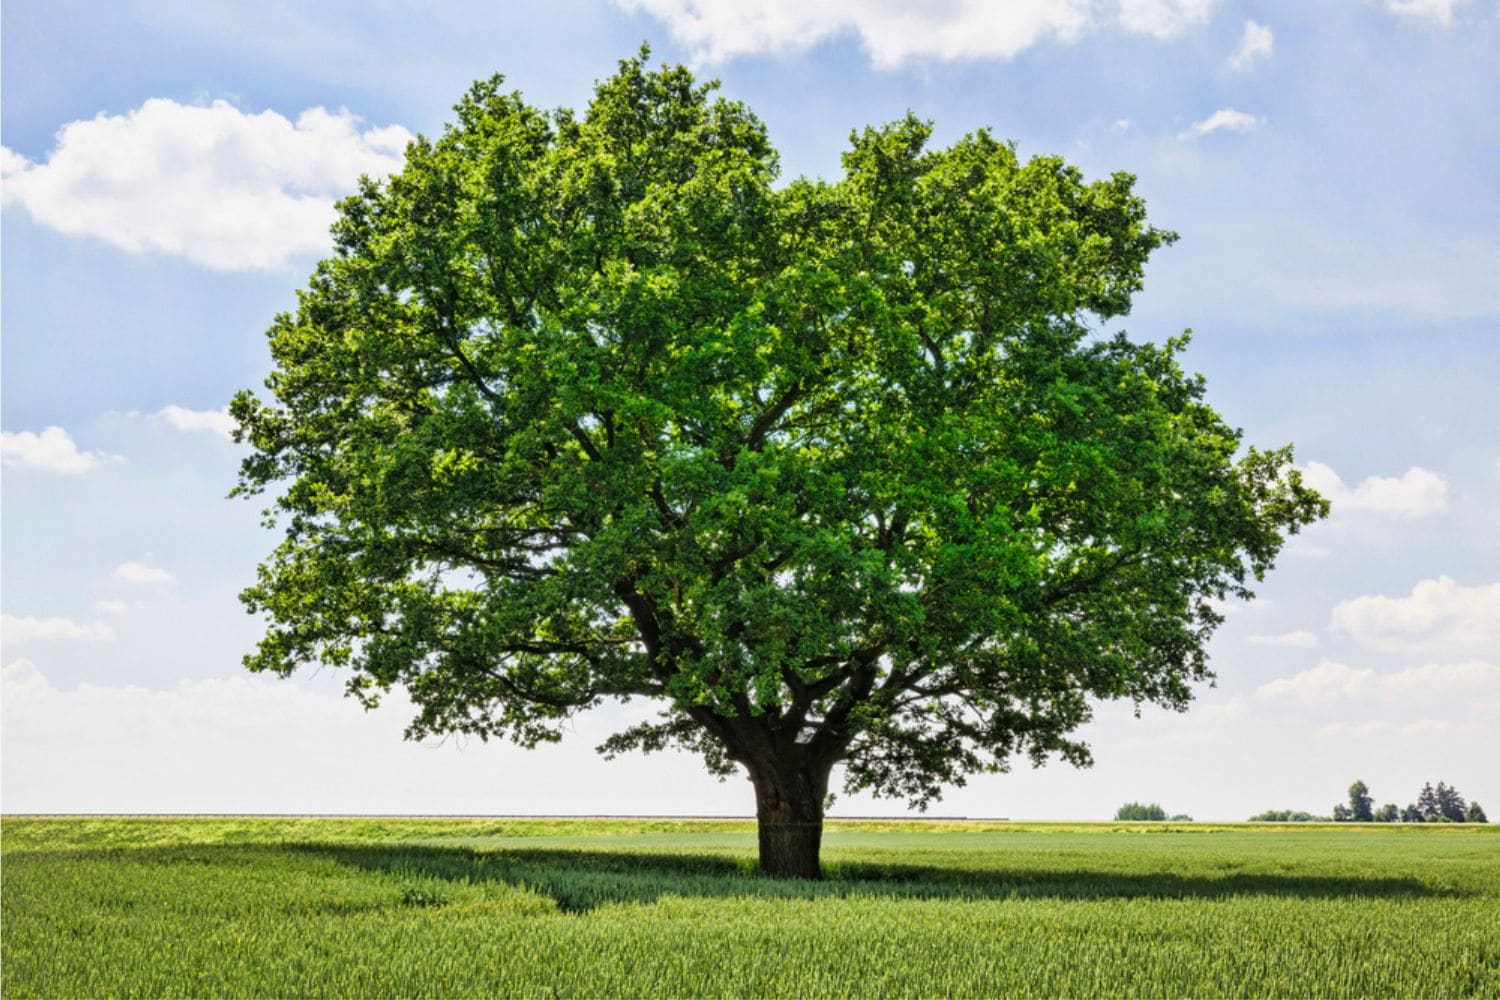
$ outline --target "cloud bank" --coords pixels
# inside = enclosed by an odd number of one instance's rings
[[[64,617],[40,617],[0,614],[0,637],[7,646],[21,645],[38,641],[106,641],[114,638],[114,631],[109,625],[102,623],[80,623]]]
[[[1339,603],[1331,613],[1331,628],[1373,649],[1416,652],[1426,655],[1493,655],[1500,647],[1500,583],[1467,587],[1446,576],[1418,581],[1406,596],[1366,595]]]
[[[828,0],[812,4],[801,0],[616,0],[624,10],[645,13],[664,23],[674,40],[688,49],[694,61],[714,65],[741,55],[799,53],[838,35],[856,35],[876,67],[890,69],[922,57],[943,60],[990,58],[1009,59],[1042,42],[1072,43],[1088,34],[1111,28],[1162,39],[1174,38],[1207,22],[1218,0],[1112,0],[1101,5],[1093,0],[1010,0],[1004,4],[981,0],[876,0]]]

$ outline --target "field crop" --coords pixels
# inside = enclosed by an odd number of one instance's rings
[[[3,996],[820,996],[1206,996],[1500,996],[1500,827],[1244,826],[833,823],[825,839],[828,879],[814,884],[755,876],[753,826],[735,822],[293,819],[5,819],[2,824]]]

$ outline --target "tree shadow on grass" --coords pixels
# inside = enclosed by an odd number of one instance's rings
[[[840,862],[824,865],[828,877],[820,881],[777,879],[757,874],[751,859],[710,854],[607,851],[530,848],[481,849],[450,847],[299,844],[287,847],[365,870],[466,883],[505,882],[550,895],[563,912],[581,913],[608,904],[655,902],[663,896],[807,899],[864,897],[969,900],[1045,898],[1070,900],[1149,899],[1219,899],[1255,895],[1304,899],[1441,897],[1464,893],[1430,887],[1412,877],[1366,877],[1258,873],[1182,874],[1167,872],[1134,873],[1058,868],[973,869],[939,866]]]

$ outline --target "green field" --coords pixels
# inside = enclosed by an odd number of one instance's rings
[[[753,875],[754,827],[734,822],[501,820],[107,819],[6,818],[2,824],[4,997],[180,996],[1011,995],[1500,996],[1500,827],[1430,827],[832,823],[824,842],[829,879],[820,883],[777,881]]]

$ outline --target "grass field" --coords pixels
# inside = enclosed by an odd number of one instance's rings
[[[825,839],[826,882],[775,881],[753,875],[754,827],[736,822],[291,819],[6,819],[0,825],[4,997],[183,996],[1009,995],[1500,996],[1500,827],[1424,827],[832,823]]]

